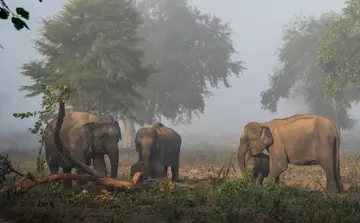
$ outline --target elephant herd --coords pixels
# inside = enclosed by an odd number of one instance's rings
[[[340,174],[339,153],[340,138],[336,126],[327,118],[310,114],[298,114],[286,118],[276,119],[266,122],[250,122],[246,124],[240,138],[237,158],[239,167],[243,171],[247,168],[252,174],[254,183],[260,185],[266,177],[275,179],[278,183],[280,174],[287,170],[288,164],[301,165],[319,165],[325,170],[327,182],[327,190],[333,192],[344,192]],[[95,169],[107,175],[104,155],[108,154],[111,164],[111,172],[110,176],[116,178],[118,173],[119,153],[118,142],[122,139],[119,123],[110,116],[98,116],[84,112],[68,112],[65,116],[60,133],[60,137],[64,145],[75,158],[87,165],[91,165],[91,160]],[[143,172],[143,178],[158,178],[167,177],[168,167],[171,167],[172,181],[179,181],[179,160],[182,141],[181,137],[176,131],[159,123],[140,128],[137,132],[134,141],[138,155],[138,161],[131,166],[131,177],[137,172]],[[45,130],[45,147],[46,159],[52,174],[56,174],[61,166],[64,173],[70,173],[74,165],[62,157],[55,145],[52,135],[57,120],[51,120]],[[66,189],[71,188],[72,181],[63,181]],[[79,186],[85,185],[85,181],[77,181]],[[80,169],[76,169],[78,174],[83,174]],[[263,152],[267,151],[268,155]]]

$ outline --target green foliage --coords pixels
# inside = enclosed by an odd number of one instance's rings
[[[141,47],[145,53],[144,63],[153,65],[157,68],[158,72],[152,76],[146,88],[141,88],[140,91],[146,100],[141,101],[131,115],[137,117],[141,123],[151,123],[162,118],[170,120],[175,124],[182,122],[190,122],[194,117],[203,113],[205,108],[205,98],[211,96],[210,87],[217,87],[222,83],[227,87],[231,87],[227,79],[231,75],[239,75],[244,69],[242,61],[235,61],[230,58],[237,53],[230,38],[233,32],[229,24],[224,22],[218,17],[200,12],[197,8],[189,6],[186,0],[149,0],[145,1],[138,1],[137,8],[140,12],[144,21],[144,25],[139,31],[142,38]]]
[[[338,14],[328,13],[317,18],[313,17],[298,17],[285,29],[283,37],[283,45],[278,51],[278,58],[281,66],[275,70],[273,75],[270,76],[270,87],[261,93],[261,102],[263,110],[268,110],[272,112],[276,112],[278,103],[280,99],[292,99],[300,96],[304,98],[310,113],[320,115],[328,118],[332,120],[337,120],[337,123],[341,129],[351,129],[356,124],[356,120],[350,116],[349,111],[352,107],[351,102],[359,102],[360,96],[359,91],[352,86],[345,88],[336,99],[337,104],[335,105],[332,97],[328,97],[324,88],[327,82],[326,74],[321,67],[317,65],[318,54],[316,47],[319,40],[327,34],[327,24],[332,24],[337,22],[340,17]]]
[[[136,87],[146,85],[148,76],[155,71],[151,66],[143,66],[141,60],[143,53],[138,47],[139,38],[136,30],[142,23],[139,15],[131,3],[123,0],[119,1],[113,0],[107,1],[89,0],[69,1],[59,14],[50,19],[42,21],[41,38],[35,41],[36,48],[46,59],[38,61],[32,61],[23,65],[23,75],[28,76],[34,81],[34,85],[24,86],[19,90],[25,90],[30,92],[27,96],[31,97],[44,92],[40,85],[49,85],[64,84],[75,90],[68,102],[75,110],[90,112],[97,114],[110,114],[116,116],[132,108],[134,98],[141,100],[141,95],[137,92]]]
[[[348,0],[344,9],[343,8],[342,17],[337,21],[327,25],[327,35],[322,38],[317,47],[318,51],[318,64],[324,71],[326,75],[326,80],[325,84],[327,95],[336,95],[342,92],[350,86],[360,87],[360,67],[359,63],[360,35],[358,28],[360,20],[359,18],[360,6],[358,0]]]
[[[8,156],[7,154],[5,155],[0,155],[0,185],[2,188],[7,180],[7,176],[10,172],[9,165],[10,161]]]
[[[276,222],[356,222],[360,217],[359,212],[358,191],[353,191],[350,195],[342,194],[335,196],[327,196],[312,192],[304,188],[270,184],[265,187],[258,187],[239,179],[235,179],[219,184],[214,190],[205,183],[199,183],[192,189],[172,188],[170,184],[160,181],[155,187],[144,190],[126,190],[112,198],[99,194],[90,188],[79,193],[69,193],[63,192],[50,185],[43,188],[41,197],[28,194],[16,198],[11,201],[1,201],[1,207],[5,216],[16,216],[18,221],[29,219],[41,219],[47,222],[73,222],[77,221],[96,222],[153,222],[154,220],[168,222]]]
[[[164,0],[139,1],[134,5],[123,1],[106,1],[84,1],[70,1],[60,14],[49,20],[43,20],[42,38],[36,41],[36,46],[40,53],[47,58],[42,61],[32,61],[22,66],[23,74],[29,77],[34,81],[33,85],[21,87],[21,90],[28,90],[30,97],[41,93],[40,84],[64,83],[77,91],[68,102],[77,111],[85,111],[97,114],[111,114],[122,118],[127,117],[141,124],[151,123],[164,117],[176,123],[192,120],[193,116],[204,112],[205,106],[204,98],[211,95],[208,87],[216,87],[221,83],[230,88],[228,76],[241,73],[243,69],[241,61],[234,61],[230,58],[236,53],[230,38],[232,33],[231,28],[217,17],[202,13],[198,10],[187,5],[186,0],[178,0],[174,1]]]
[[[10,14],[12,15],[11,17],[11,21],[16,29],[19,30],[26,28],[29,30],[29,28],[24,20],[19,17],[21,17],[27,20],[29,20],[30,16],[30,14],[28,11],[21,7],[17,7],[15,11],[16,11],[16,14],[9,8],[5,2],[5,0],[0,0],[0,19],[6,20],[8,19]],[[39,0],[39,2],[42,2],[42,0]]]
[[[141,187],[126,189],[116,194],[112,197],[99,192],[101,188],[89,186],[84,190],[76,190],[72,192],[64,192],[56,183],[46,184],[15,197],[16,193],[10,192],[11,198],[0,198],[0,210],[3,218],[27,222],[29,218],[34,222],[40,221],[51,222],[155,222],[280,222],[356,222],[360,218],[359,207],[360,190],[356,183],[360,180],[358,173],[355,177],[352,172],[358,172],[358,155],[351,153],[347,157],[341,156],[341,163],[348,168],[341,168],[344,184],[350,186],[346,192],[335,195],[319,191],[319,185],[313,177],[323,179],[324,173],[321,167],[308,167],[290,166],[286,173],[285,186],[282,182],[278,185],[269,180],[265,180],[263,187],[254,186],[248,178],[233,178],[226,180],[218,180],[214,186],[211,180],[197,180],[193,178],[207,178],[207,173],[211,173],[209,165],[222,166],[226,161],[217,158],[230,155],[231,151],[211,152],[194,147],[195,151],[182,151],[181,156],[181,162],[191,162],[194,166],[189,170],[182,168],[182,173],[191,176],[188,183],[193,184],[194,188],[176,188],[173,183],[158,180],[152,187]],[[34,161],[35,153],[28,150],[21,151],[15,150],[7,151],[15,165],[19,165],[30,159],[32,163],[26,162],[23,171],[34,171]],[[121,151],[120,158],[128,161],[127,153],[131,151],[131,157],[136,158],[138,154],[133,150]],[[191,161],[195,156],[199,158],[205,155],[208,162],[199,164],[199,160]],[[119,173],[121,178],[125,177],[128,167],[122,167]],[[313,191],[306,187],[294,185],[294,180],[304,185],[309,185]],[[322,180],[322,187],[326,182]]]
[[[40,174],[44,174],[45,170],[45,164],[46,162],[42,156],[42,151],[44,144],[44,136],[45,138],[44,132],[43,123],[47,123],[48,120],[44,117],[44,113],[54,112],[54,109],[57,109],[56,104],[61,100],[66,100],[69,98],[71,90],[67,86],[62,84],[59,84],[55,86],[51,86],[41,85],[41,88],[43,93],[41,106],[43,110],[39,111],[22,113],[13,113],[13,117],[22,119],[32,117],[38,117],[33,127],[28,130],[33,134],[37,134],[41,137],[39,141],[40,145],[38,151],[38,155],[36,159],[37,172]]]

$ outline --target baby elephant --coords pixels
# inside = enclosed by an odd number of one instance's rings
[[[269,155],[268,155],[264,153],[260,153],[254,156],[249,155],[249,153],[248,153],[245,158],[245,169],[250,170],[250,171],[252,175],[253,181],[256,185],[262,185],[264,178],[268,177],[269,171]]]

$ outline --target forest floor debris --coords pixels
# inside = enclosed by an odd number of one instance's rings
[[[24,193],[3,193],[0,208],[0,215],[9,222],[155,222],[237,222],[241,221],[246,222],[328,222],[332,220],[339,222],[357,222],[360,218],[359,208],[360,190],[357,185],[360,179],[360,168],[357,164],[358,156],[342,156],[342,179],[347,192],[337,195],[327,194],[324,190],[326,181],[323,170],[319,167],[315,166],[306,167],[290,166],[281,178],[282,184],[278,186],[270,183],[263,188],[253,186],[247,177],[242,177],[238,169],[229,168],[228,179],[222,181],[219,172],[222,167],[226,168],[233,153],[229,151],[216,152],[199,150],[197,151],[182,151],[180,177],[181,183],[194,185],[194,188],[174,188],[172,184],[167,181],[158,181],[155,186],[150,189],[140,190],[129,189],[110,196],[99,186],[91,186],[85,190],[80,191],[64,192],[59,184],[50,183]],[[24,172],[36,172],[36,152],[10,150],[3,153],[8,153],[15,168]],[[123,151],[120,155],[119,179],[128,179],[130,166],[136,159],[137,155],[135,151]],[[17,179],[9,179],[9,184],[13,182]],[[49,174],[46,168],[44,175]],[[169,179],[171,174],[169,170]]]

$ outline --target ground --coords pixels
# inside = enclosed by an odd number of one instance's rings
[[[194,148],[181,151],[181,163],[180,178],[182,182],[196,185],[195,189],[174,189],[166,182],[159,182],[158,186],[151,189],[120,192],[112,198],[101,194],[96,188],[81,192],[67,193],[63,192],[59,186],[49,185],[38,190],[34,189],[26,194],[18,194],[12,193],[2,197],[0,222],[150,222],[240,222],[304,222],[355,222],[360,219],[359,204],[360,191],[357,186],[360,179],[358,161],[360,156],[353,154],[341,155],[341,174],[346,192],[335,196],[324,192],[326,181],[324,171],[318,166],[299,167],[290,165],[281,177],[281,186],[270,183],[264,187],[256,187],[250,184],[246,177],[242,177],[235,158],[236,152],[223,149],[215,151],[210,151]],[[28,151],[8,150],[3,153],[8,153],[14,166],[23,171],[36,173],[36,151]],[[137,159],[136,151],[129,150],[123,150],[120,155],[119,178],[128,179],[130,167]],[[223,166],[227,167],[230,161],[233,165],[229,170],[229,179],[223,180],[217,174]],[[169,179],[171,174],[169,169]]]

